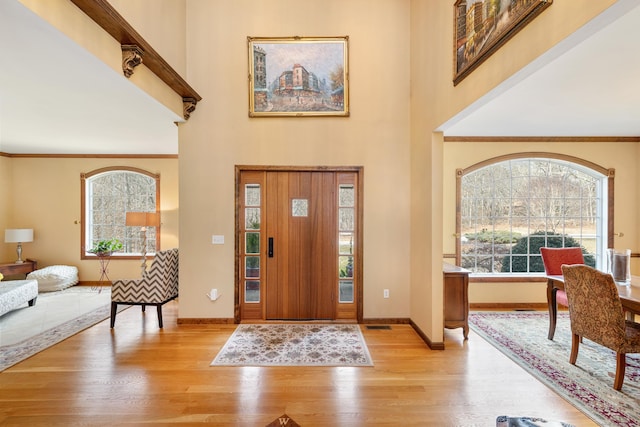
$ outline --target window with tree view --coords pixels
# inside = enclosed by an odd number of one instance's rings
[[[608,204],[607,196],[608,176],[603,173],[576,163],[553,158],[511,158],[459,173],[459,217],[457,221],[460,265],[476,274],[503,275],[543,273],[544,268],[540,254],[539,247],[582,247],[586,265],[601,266],[608,240],[607,214]]]
[[[83,227],[83,243],[84,247],[83,256],[100,240],[119,239],[123,244],[123,249],[116,254],[117,256],[138,255],[142,253],[143,240],[141,226],[126,226],[126,212],[158,212],[159,176],[140,169],[130,168],[105,168],[82,175],[82,199],[84,204]],[[146,253],[150,255],[154,254],[158,244],[159,233],[156,227],[147,227],[146,234]]]

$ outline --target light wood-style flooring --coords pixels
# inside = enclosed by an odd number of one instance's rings
[[[143,315],[139,307],[132,307],[119,314],[113,331],[106,320],[0,373],[0,426],[86,426],[153,425],[267,426],[285,413],[301,426],[494,426],[497,415],[538,416],[582,426],[597,425],[471,331],[469,341],[462,341],[462,329],[446,330],[445,351],[431,351],[409,325],[392,325],[392,330],[363,330],[375,367],[209,367],[210,363],[233,331],[234,325],[176,325],[177,303],[172,301],[164,307],[164,330],[158,330],[155,310],[151,308]]]

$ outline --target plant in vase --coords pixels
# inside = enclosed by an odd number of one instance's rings
[[[95,242],[93,247],[88,252],[92,253],[99,257],[103,257],[110,256],[114,252],[122,250],[123,246],[122,242],[119,240],[114,238],[107,240],[102,240]]]

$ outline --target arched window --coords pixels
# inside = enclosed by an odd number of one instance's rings
[[[114,254],[115,257],[141,256],[143,241],[141,227],[135,226],[126,226],[126,212],[159,212],[159,198],[160,176],[143,170],[129,167],[113,167],[95,170],[81,175],[82,217],[81,258],[94,256],[88,252],[97,241],[115,238],[123,242],[123,250]],[[153,255],[160,246],[160,236],[159,227],[148,227],[146,234],[146,255]]]
[[[543,273],[544,269],[539,251],[540,246],[562,247],[581,246],[585,255],[585,263],[600,268],[604,267],[606,248],[613,245],[613,197],[614,171],[577,158],[549,153],[524,153],[494,158],[457,172],[457,204],[456,233],[457,239],[456,256],[458,265],[468,269],[477,275],[522,275]]]

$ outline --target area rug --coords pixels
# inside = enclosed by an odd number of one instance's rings
[[[568,313],[564,312],[558,313],[557,324],[554,340],[547,340],[549,321],[548,312],[472,312],[469,318],[471,329],[597,423],[602,426],[640,426],[640,354],[627,354],[627,366],[624,384],[620,393],[612,388],[615,369],[615,353],[604,347],[585,339],[580,346],[576,366],[569,364],[571,337]]]
[[[373,366],[372,360],[360,329],[358,325],[283,324],[282,324],[247,324],[238,326],[211,364],[211,366]]]
[[[576,427],[572,425],[564,422],[552,421],[535,417],[518,417],[498,416],[496,422],[496,427]]]
[[[97,323],[110,317],[110,288],[106,286],[104,290],[83,286],[75,286],[61,291],[40,293],[34,306],[28,308],[27,304],[0,317],[0,371],[4,370],[11,366]]]

